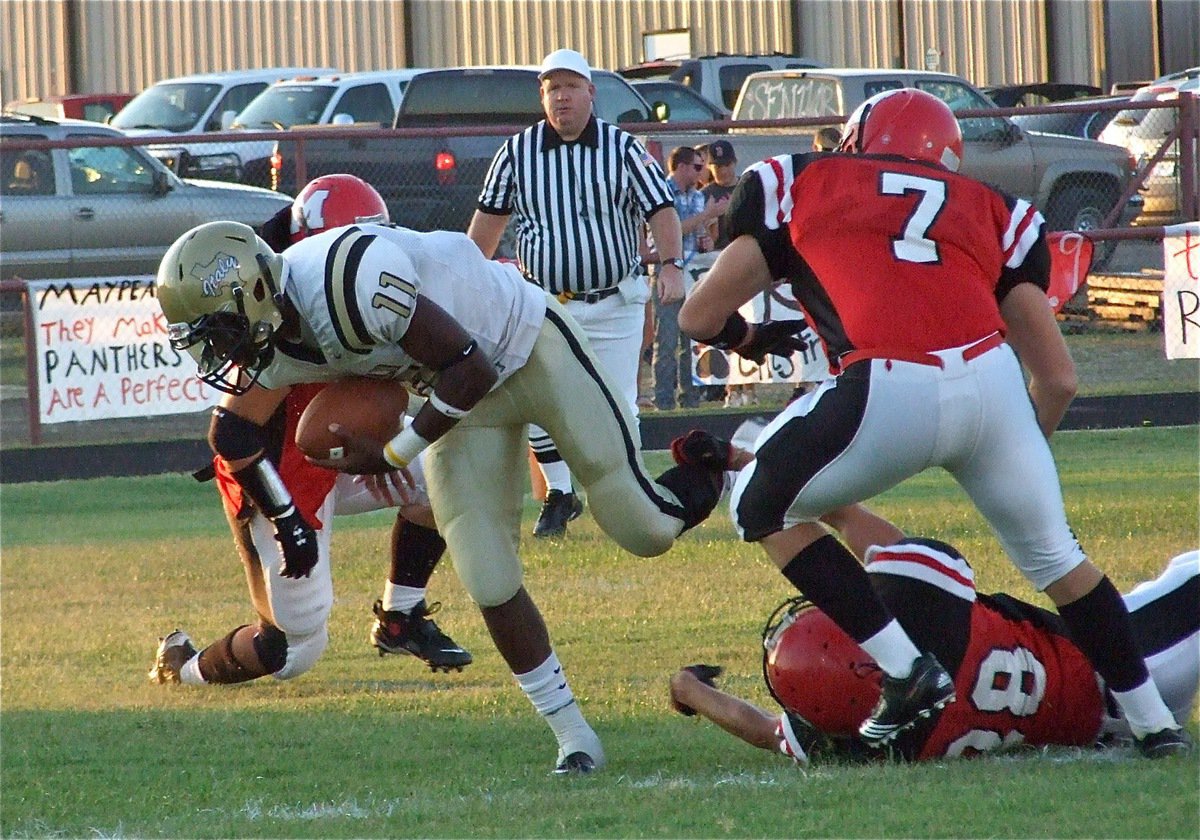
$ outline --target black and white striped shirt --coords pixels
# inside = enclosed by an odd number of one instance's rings
[[[485,213],[516,216],[517,254],[524,275],[552,293],[600,291],[614,286],[637,269],[640,262],[638,244],[644,222],[658,210],[674,206],[667,180],[660,166],[636,138],[616,126],[592,116],[579,139],[567,142],[544,120],[508,139],[495,155],[478,200],[478,209]]]

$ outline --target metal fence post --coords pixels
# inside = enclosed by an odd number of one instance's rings
[[[1179,121],[1180,125],[1178,162],[1180,190],[1180,208],[1184,220],[1200,220],[1200,198],[1197,194],[1197,142],[1200,137],[1200,97],[1190,92],[1181,92],[1179,103]]]

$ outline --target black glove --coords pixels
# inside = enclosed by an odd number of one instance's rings
[[[319,558],[316,534],[296,509],[293,504],[283,513],[272,520],[275,530],[275,537],[284,559],[279,572],[282,577],[298,579],[302,577],[309,577]]]
[[[699,429],[692,429],[685,435],[673,439],[670,444],[670,451],[676,464],[691,464],[719,473],[729,469],[732,456],[732,447],[729,441],[716,437],[710,433]]]
[[[753,332],[750,339],[734,350],[741,356],[760,365],[764,364],[767,354],[789,357],[795,352],[807,348],[807,343],[797,335],[807,326],[805,320],[768,321],[753,324]]]
[[[704,664],[695,664],[687,666],[682,669],[691,673],[703,683],[711,687],[715,687],[714,679],[722,674],[724,669],[720,666]],[[692,716],[696,714],[695,710],[684,704],[676,703],[675,709],[685,716]]]

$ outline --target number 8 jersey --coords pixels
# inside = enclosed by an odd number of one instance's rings
[[[740,179],[728,211],[731,237],[750,234],[757,240],[774,277],[791,281],[794,293],[832,361],[852,350],[927,352],[966,345],[1005,328],[997,303],[1018,282],[1030,282],[1047,289],[1049,257],[1042,233],[1044,218],[1028,202],[1007,196],[982,183],[934,165],[892,156],[811,153],[771,158],[749,168]],[[887,299],[886,309],[874,302]]]

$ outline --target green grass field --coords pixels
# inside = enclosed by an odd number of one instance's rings
[[[1197,837],[1200,833],[1200,789],[1197,758],[1147,762],[1122,749],[1104,753],[1066,749],[916,766],[816,766],[803,770],[667,708],[667,678],[678,666],[701,660],[725,665],[724,686],[769,707],[759,671],[760,626],[790,589],[755,548],[738,542],[720,513],[659,559],[637,559],[616,549],[584,514],[564,542],[524,541],[526,584],[541,606],[581,706],[605,742],[610,765],[592,778],[553,779],[554,740],[508,673],[447,561],[435,574],[430,597],[445,603],[438,622],[475,653],[476,662],[461,674],[431,674],[412,658],[379,658],[367,644],[371,604],[383,587],[389,518],[384,513],[339,519],[335,539],[335,603],[328,651],[314,670],[296,680],[204,689],[149,684],[146,677],[158,636],[179,625],[203,645],[252,618],[240,570],[212,489],[183,475],[4,486],[0,491],[2,630],[0,637],[0,834],[4,837],[825,837]],[[1158,573],[1170,557],[1197,544],[1197,429],[1058,433],[1054,441],[1072,521],[1086,548],[1122,589]],[[1043,604],[1003,557],[960,491],[943,475],[930,472],[878,498],[873,505],[908,530],[952,540],[974,561],[981,590],[1005,589]],[[530,500],[523,529],[529,533],[536,508]]]

